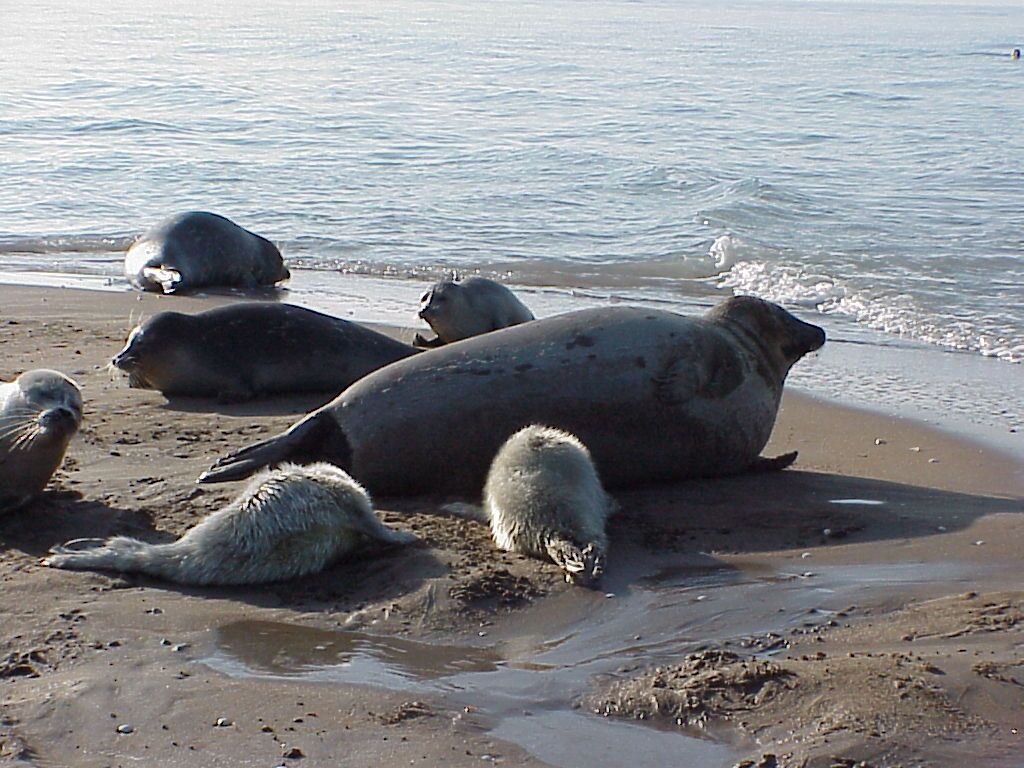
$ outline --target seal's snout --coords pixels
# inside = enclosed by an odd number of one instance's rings
[[[800,321],[802,326],[802,337],[804,348],[804,354],[818,350],[825,344],[826,338],[825,332],[821,327]]]
[[[783,345],[783,352],[790,363],[794,363],[805,355],[821,348],[826,340],[826,335],[824,330],[818,326],[800,320],[789,314],[789,342]]]
[[[62,406],[48,409],[39,415],[38,422],[42,427],[49,431],[66,432],[72,432],[76,430],[78,425],[78,420],[73,411],[66,407]]]
[[[111,359],[110,365],[121,370],[126,371],[134,367],[138,360],[137,356],[135,355],[131,346],[127,346]]]

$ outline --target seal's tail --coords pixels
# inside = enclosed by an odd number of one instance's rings
[[[351,448],[342,430],[328,411],[322,409],[311,414],[280,435],[244,448],[219,460],[198,478],[199,483],[215,483],[243,479],[250,476],[264,466],[271,466],[286,462],[305,464],[317,461],[326,461],[349,472],[352,460]]]
[[[42,565],[71,570],[109,570],[113,571],[146,573],[159,576],[166,576],[167,556],[157,557],[155,553],[162,552],[174,545],[154,545],[128,537],[118,536],[106,540],[96,539],[77,539],[52,548],[49,556],[42,560]]]

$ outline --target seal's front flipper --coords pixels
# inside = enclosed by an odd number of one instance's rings
[[[748,470],[750,472],[767,472],[778,471],[786,468],[793,464],[798,455],[797,450],[774,457],[758,457],[751,465]]]
[[[444,343],[437,335],[432,339],[428,339],[418,333],[414,336],[413,345],[422,348],[436,348],[444,345]]]
[[[317,461],[326,461],[348,471],[351,465],[351,448],[343,431],[328,411],[320,409],[276,437],[244,448],[219,460],[198,478],[199,483],[213,483],[244,479],[263,467],[289,462],[301,465]]]
[[[565,571],[565,578],[567,582],[593,588],[602,576],[604,568],[604,553],[592,543],[583,547],[556,533],[550,535],[545,543],[545,548],[550,558]]]
[[[154,285],[159,285],[163,292],[167,294],[174,293],[177,288],[183,279],[180,271],[162,265],[158,267],[144,267],[142,271],[142,276],[144,280]]]

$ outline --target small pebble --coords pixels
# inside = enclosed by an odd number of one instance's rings
[[[928,461],[928,463],[934,463],[932,464],[939,463],[939,459],[935,458],[929,458]]]
[[[887,441],[881,438],[876,438],[873,443],[877,446],[883,445],[887,444]]]
[[[232,725],[232,722],[228,719],[224,717],[220,717],[215,721],[214,726],[217,727],[227,727]]]
[[[180,643],[172,646],[171,650],[174,652],[180,652],[190,647],[190,643]]]
[[[605,593],[604,597],[610,599],[615,597],[615,594],[613,593]]]
[[[975,547],[976,546],[980,546],[985,544],[985,541],[983,540],[978,540],[974,542]]]
[[[812,556],[810,552],[804,552],[800,555],[802,559],[810,558]]]
[[[122,724],[117,726],[116,731],[120,734],[130,734],[134,732],[134,727],[129,724]]]

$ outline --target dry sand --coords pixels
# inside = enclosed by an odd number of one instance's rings
[[[771,475],[653,487],[616,495],[624,510],[610,525],[612,551],[602,593],[566,586],[553,565],[494,551],[483,526],[437,515],[442,499],[375,500],[387,524],[415,532],[425,544],[346,564],[314,577],[251,589],[187,589],[141,577],[55,571],[37,564],[48,548],[67,539],[125,534],[156,541],[176,536],[231,498],[239,487],[196,487],[194,478],[220,455],[285,427],[320,402],[301,398],[225,406],[199,401],[174,401],[111,379],[104,366],[138,316],[170,308],[193,312],[224,300],[0,286],[0,380],[37,366],[61,369],[81,382],[87,402],[85,424],[45,495],[33,507],[0,519],[0,611],[4,628],[0,650],[0,762],[41,766],[382,765],[763,765],[804,766],[1017,765],[1024,750],[1024,597],[1020,577],[1024,467],[1021,458],[910,421],[839,407],[788,392],[768,453],[799,449],[796,468]]]

